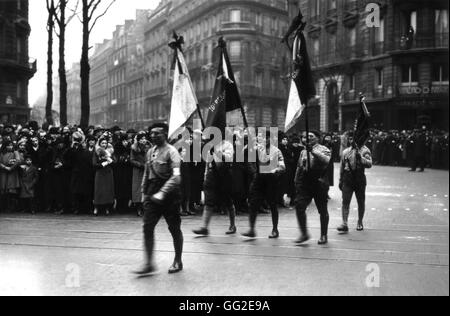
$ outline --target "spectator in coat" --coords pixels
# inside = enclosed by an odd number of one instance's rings
[[[0,210],[11,212],[16,210],[17,206],[17,194],[19,193],[20,185],[19,172],[18,168],[21,162],[19,153],[15,150],[14,145],[11,141],[4,141],[0,150]]]
[[[71,147],[68,152],[67,156],[71,166],[70,188],[72,203],[72,209],[75,215],[82,213],[90,213],[92,210],[92,204],[94,185],[94,178],[95,176],[93,166],[93,153],[88,150],[85,143],[85,139],[83,134],[79,132],[75,132],[72,137],[73,141]]]
[[[117,136],[117,140],[114,149],[115,160],[116,162],[113,167],[114,175],[115,192],[117,203],[116,210],[119,212],[128,212],[129,208],[131,204],[132,196],[132,178],[133,168],[130,161],[131,149],[131,145],[126,134],[122,134]]]
[[[144,173],[145,166],[146,160],[146,154],[149,149],[148,141],[145,133],[141,132],[135,137],[135,141],[131,148],[130,162],[133,168],[132,181],[132,202],[137,212],[137,216],[142,216],[143,209],[142,198],[141,186]]]
[[[93,157],[93,165],[96,171],[95,177],[94,194],[94,215],[98,216],[99,212],[104,211],[106,215],[109,215],[114,204],[114,179],[112,165],[114,163],[113,156],[114,150],[112,146],[108,141],[107,136],[102,136],[99,140],[96,147],[96,151]]]
[[[19,194],[21,208],[23,212],[28,212],[35,215],[35,188],[38,181],[39,175],[38,169],[34,166],[32,160],[31,156],[27,155],[24,158],[24,164],[20,166],[20,196]]]

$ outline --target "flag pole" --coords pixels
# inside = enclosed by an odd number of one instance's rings
[[[309,124],[308,103],[309,100],[305,100],[305,107],[304,111],[305,115],[305,123],[306,141],[307,161],[307,167],[309,171],[311,167],[311,157],[310,144],[309,135],[310,131]],[[301,37],[299,41],[298,51],[300,51],[302,47],[305,43],[302,42]],[[297,31],[302,33],[303,29],[303,28],[302,27]],[[292,49],[297,49],[294,44]],[[296,53],[297,55],[297,51],[294,51],[294,57]],[[298,35],[297,33],[297,37],[299,37]]]
[[[197,104],[197,112],[199,117],[201,121],[202,129],[203,131],[206,127],[205,122],[203,118],[203,117],[199,104]]]
[[[292,84],[296,85],[299,93],[300,103],[304,106],[305,118],[307,161],[308,171],[311,166],[311,155],[309,135],[310,131],[309,126],[308,102],[311,97],[316,94],[315,87],[311,86],[312,80],[310,71],[309,60],[306,47],[305,38],[303,34],[306,24],[303,20],[303,16],[300,9],[298,14],[291,23],[288,31],[282,39],[282,43],[286,43],[293,56],[294,70],[291,76],[293,80]],[[289,44],[289,37],[295,33],[294,40],[292,47]],[[303,75],[299,78],[301,71],[304,71]]]
[[[305,124],[306,136],[307,162],[307,166],[309,171],[311,167],[311,153],[309,148],[310,144],[309,137],[309,121],[308,108],[308,104],[306,104],[305,107]]]

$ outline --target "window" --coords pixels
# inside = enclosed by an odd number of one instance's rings
[[[381,68],[380,68],[376,70],[376,75],[377,87],[380,88],[383,86],[384,78],[384,70]]]
[[[349,76],[349,91],[354,91],[355,89],[355,76],[356,75],[352,74],[350,75]]]
[[[447,36],[449,31],[448,20],[448,10],[435,10],[435,31],[436,35],[440,35],[447,32]]]
[[[354,47],[355,45],[356,47],[356,28],[352,28],[349,33],[350,46]]]
[[[402,30],[404,34],[407,34],[411,28],[414,30],[414,33],[417,33],[417,11],[408,11],[404,13],[404,30]]]
[[[204,62],[205,64],[209,62],[208,48],[208,44],[205,44],[204,48],[203,49],[203,56]]]
[[[409,83],[409,84],[418,82],[418,68],[417,64],[415,65],[403,65],[402,68],[402,83]]]
[[[262,89],[263,85],[263,76],[262,72],[256,72],[255,77],[255,86],[260,89]]]
[[[18,98],[22,98],[23,89],[22,84],[22,82],[21,81],[17,81],[16,96]]]
[[[257,13],[256,16],[256,25],[261,26],[262,26],[262,17],[261,13]]]
[[[230,44],[230,54],[231,58],[240,58],[241,56],[241,43],[238,41],[231,41]]]
[[[241,22],[241,11],[239,10],[231,10],[230,13],[230,21],[233,22]]]
[[[217,28],[217,20],[216,16],[213,16],[211,20],[211,30],[212,28],[214,33],[215,32]]]
[[[320,43],[319,39],[314,39],[313,44],[313,52],[315,56],[318,56],[319,55]]]
[[[433,78],[433,82],[439,83],[446,82],[448,83],[449,81],[449,65],[447,64],[441,63],[439,64],[434,64],[433,67],[433,75],[432,73]]]
[[[313,4],[311,5],[312,11],[312,16],[316,16],[320,15],[320,8],[321,0],[312,0]]]
[[[274,17],[272,19],[272,29],[273,33],[277,34],[276,33],[278,29],[277,26],[277,19],[278,18]]]
[[[269,16],[263,16],[263,33],[269,35],[271,34],[271,20]]]
[[[277,81],[276,74],[274,73],[272,73],[271,78],[271,88],[272,92],[276,92],[277,90]]]
[[[336,9],[337,8],[336,4],[336,0],[331,0],[330,3],[330,9]]]
[[[380,27],[375,29],[375,42],[379,43],[380,42],[384,42],[385,38],[385,27],[384,20],[382,17],[380,20]]]
[[[18,55],[22,54],[22,42],[21,38],[17,38],[16,42],[17,44],[17,53]]]
[[[255,45],[255,52],[256,58],[260,58],[261,52],[261,45],[258,41]]]

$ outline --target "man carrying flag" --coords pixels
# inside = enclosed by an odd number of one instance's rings
[[[227,141],[225,135],[227,112],[241,108],[246,126],[245,114],[242,108],[241,101],[236,82],[228,55],[225,41],[221,37],[216,51],[219,57],[219,63],[217,76],[212,98],[208,110],[208,115],[206,123],[206,127],[215,127],[221,130],[222,141],[212,149],[208,156],[204,185],[205,201],[205,206],[203,216],[203,226],[193,231],[195,234],[205,236],[209,235],[209,224],[213,213],[215,209],[221,207],[229,212],[230,226],[226,234],[231,235],[237,232],[235,221],[236,213],[232,197],[232,176],[231,167],[229,162],[233,160],[234,152],[233,145]]]
[[[306,130],[304,137],[304,142],[307,148],[301,153],[298,165],[295,180],[296,189],[297,193],[296,198],[296,209],[297,217],[301,232],[301,236],[297,241],[298,244],[302,244],[310,239],[307,228],[307,222],[306,209],[312,201],[314,199],[320,215],[321,233],[319,244],[323,245],[328,243],[328,231],[329,217],[327,205],[328,205],[328,193],[329,185],[324,179],[328,165],[331,159],[331,153],[326,147],[319,144],[321,136],[319,132],[309,132],[308,107],[308,103],[309,99],[315,96],[316,92],[303,31],[306,25],[302,20],[303,16],[300,10],[298,16],[295,18],[283,40],[293,52],[293,66],[292,81],[286,120],[286,132],[294,126],[304,111]],[[289,45],[288,41],[291,34],[295,34],[293,46]]]
[[[339,187],[342,192],[343,199],[342,210],[343,224],[337,230],[341,233],[349,233],[348,220],[350,209],[350,204],[354,192],[358,203],[358,218],[357,231],[364,231],[363,221],[365,213],[365,197],[367,182],[365,174],[365,169],[370,169],[372,166],[372,154],[365,144],[370,135],[369,132],[369,121],[370,115],[364,102],[364,96],[361,95],[360,100],[361,111],[360,116],[357,120],[355,125],[355,129],[353,133],[349,135],[349,148],[345,149],[342,156]]]

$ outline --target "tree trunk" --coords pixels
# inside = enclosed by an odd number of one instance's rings
[[[87,128],[89,125],[90,112],[89,87],[90,74],[89,55],[88,57],[89,49],[89,34],[90,36],[89,27],[89,15],[87,3],[87,0],[83,0],[83,5],[82,12],[83,16],[82,20],[83,24],[83,33],[82,54],[80,64],[81,93],[81,117],[80,126],[83,128]]]
[[[47,63],[47,95],[45,111],[46,121],[48,125],[54,125],[52,112],[53,96],[53,80],[52,82],[53,70],[52,68],[53,64],[53,39],[54,21],[53,12],[49,10],[48,15],[49,13],[47,25],[48,29],[48,40]]]
[[[60,9],[59,32],[59,68],[60,90],[60,117],[61,125],[67,125],[68,121],[67,114],[67,81],[66,77],[65,56],[65,34],[66,24],[65,18],[66,0],[60,1]]]

